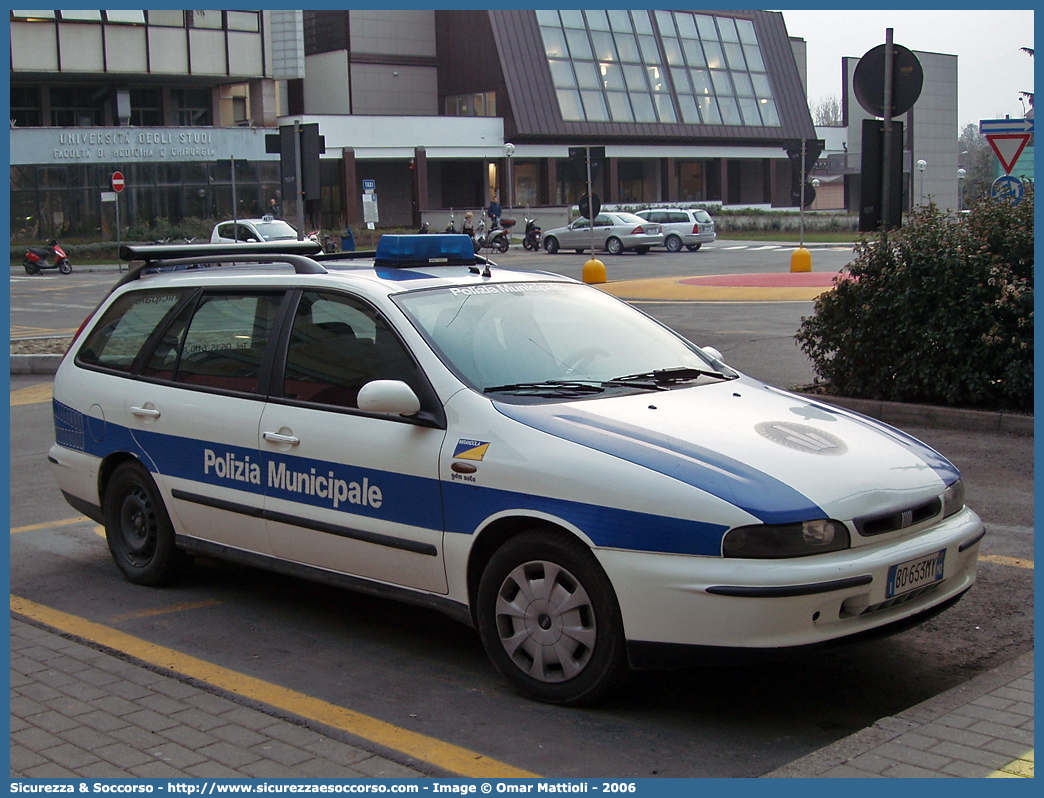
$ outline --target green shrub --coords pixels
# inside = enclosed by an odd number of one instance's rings
[[[853,397],[954,406],[1033,411],[1033,341],[1034,193],[1031,181],[1026,181],[1026,196],[1018,206],[994,200],[979,201],[958,221],[947,217],[933,204],[911,214],[905,227],[889,234],[887,252],[876,238],[862,237],[855,248],[856,257],[833,289],[818,298],[813,317],[803,318],[796,338],[830,393]]]

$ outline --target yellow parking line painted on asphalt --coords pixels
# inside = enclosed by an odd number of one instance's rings
[[[52,400],[53,382],[46,382],[14,390],[10,392],[10,406],[16,406],[49,402]]]
[[[766,301],[812,301],[831,287],[765,287],[697,285],[681,283],[682,277],[619,280],[595,286],[606,292],[624,300],[695,301],[739,301],[743,302]]]
[[[989,775],[988,778],[1034,778],[1034,749],[1030,749],[1015,760]]]
[[[154,616],[207,608],[224,603],[215,599],[207,599],[193,602],[185,602],[160,608],[138,611],[115,616],[109,619],[109,623],[120,623]]]
[[[237,695],[266,704],[288,713],[338,729],[463,777],[480,778],[532,778],[538,775],[474,752],[317,699],[294,690],[260,680],[124,633],[100,624],[44,606],[12,594],[10,598],[11,611],[36,622],[128,655],[148,664],[189,677]]]
[[[1000,555],[980,555],[978,560],[1008,566],[1016,567],[1034,570],[1034,561],[1024,558],[1018,558]]]
[[[91,520],[85,516],[79,516],[77,517],[29,525],[25,526],[11,528],[11,534],[33,531],[58,526],[63,526]]]

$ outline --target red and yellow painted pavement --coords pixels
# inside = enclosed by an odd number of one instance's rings
[[[601,284],[598,288],[627,301],[724,301],[743,302],[766,301],[811,301],[832,288],[840,272],[791,272],[668,277],[618,281]]]

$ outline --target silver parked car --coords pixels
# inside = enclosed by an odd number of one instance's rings
[[[594,246],[616,256],[629,249],[641,254],[647,253],[651,247],[664,244],[661,224],[652,223],[631,213],[619,212],[605,212],[597,215],[594,220]],[[581,217],[566,227],[553,229],[543,234],[544,248],[549,254],[555,254],[560,248],[573,249],[578,253],[590,248],[592,241],[590,220]]]
[[[713,243],[716,239],[715,224],[708,212],[702,209],[648,209],[637,212],[638,216],[650,222],[659,223],[663,226],[664,246],[671,252],[678,252],[685,246],[691,251],[696,251],[705,243]]]
[[[243,242],[248,243],[278,241],[290,241],[297,240],[297,230],[287,222],[270,216],[265,216],[261,218],[230,220],[218,223],[213,229],[211,243],[234,243]]]

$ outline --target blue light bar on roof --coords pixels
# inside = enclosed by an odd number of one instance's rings
[[[379,240],[374,261],[375,266],[394,267],[407,267],[449,265],[471,265],[475,263],[474,247],[471,239],[468,235],[455,234],[386,235]]]

